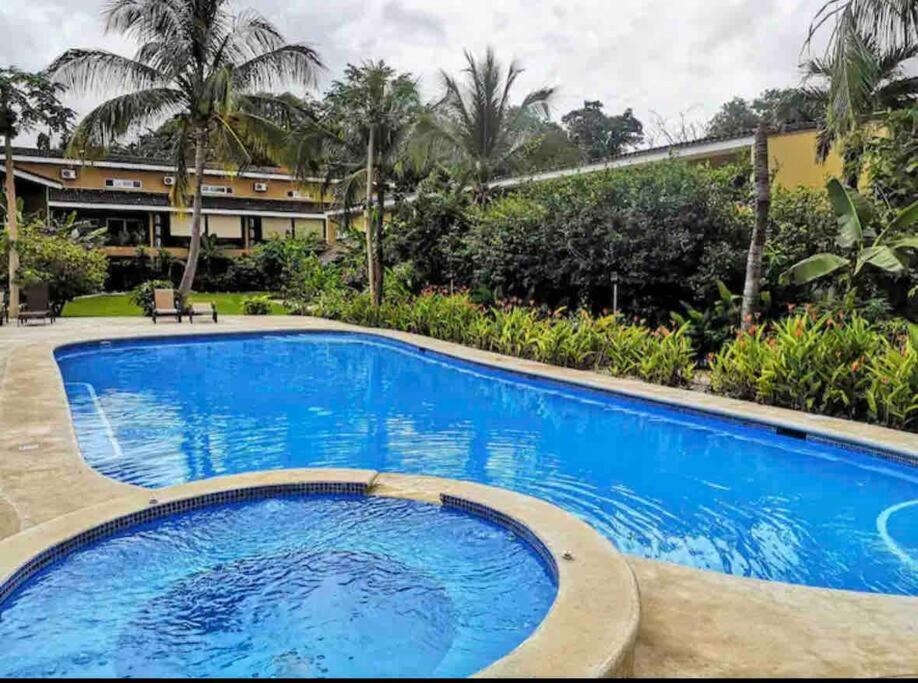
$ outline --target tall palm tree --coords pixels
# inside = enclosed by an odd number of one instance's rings
[[[409,74],[398,74],[382,61],[369,61],[360,66],[348,65],[344,80],[333,82],[326,96],[318,121],[305,118],[305,125],[293,135],[297,140],[290,146],[297,158],[291,164],[303,176],[311,170],[309,161],[321,156],[329,178],[336,178],[335,190],[346,214],[362,198],[365,203],[365,238],[369,287],[372,301],[378,306],[382,300],[383,278],[382,235],[385,199],[388,191],[399,178],[409,173],[412,166],[407,143],[422,107],[416,79]]]
[[[768,162],[768,142],[767,125],[765,121],[760,121],[756,130],[754,148],[755,216],[755,220],[748,251],[741,311],[741,326],[744,330],[753,325],[761,297],[761,281],[762,261],[767,233],[767,227],[770,208],[770,180]]]
[[[289,108],[284,100],[260,92],[284,81],[311,84],[320,65],[316,51],[303,44],[287,44],[278,29],[255,12],[230,13],[227,0],[112,0],[106,10],[106,30],[121,33],[141,44],[133,59],[102,50],[69,49],[48,68],[54,78],[78,91],[128,90],[96,107],[79,124],[70,143],[71,152],[84,153],[89,149],[102,147],[149,124],[168,119],[173,130],[172,155],[178,171],[172,201],[182,204],[188,189],[188,157],[192,156],[195,178],[190,249],[179,291],[187,295],[193,285],[200,249],[203,171],[208,159],[239,168],[254,157],[276,157],[286,138],[281,124]]]
[[[442,80],[445,93],[430,115],[422,117],[418,127],[420,144],[432,144],[444,150],[448,158],[470,175],[475,186],[476,201],[481,204],[486,200],[488,184],[497,173],[507,169],[513,159],[533,134],[532,127],[526,125],[527,117],[536,112],[546,117],[554,89],[545,87],[528,93],[518,106],[511,106],[510,95],[514,84],[523,70],[514,60],[505,70],[496,58],[492,48],[488,48],[483,59],[479,61],[470,53],[466,51],[465,85],[443,71]]]

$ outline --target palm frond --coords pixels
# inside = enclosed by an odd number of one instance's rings
[[[73,133],[69,146],[70,150],[75,153],[82,153],[87,149],[109,145],[129,132],[181,110],[184,104],[182,92],[167,88],[156,88],[131,93],[113,98],[98,106],[85,116]]]
[[[235,67],[233,77],[234,85],[241,90],[253,90],[273,87],[279,83],[292,82],[299,84],[311,85],[315,83],[317,70],[322,66],[316,51],[307,46],[291,44],[282,46],[255,57]]]
[[[115,87],[133,89],[148,88],[165,84],[161,73],[148,65],[117,54],[102,50],[70,49],[60,56],[48,67],[48,74],[55,81],[77,91],[109,90]]]

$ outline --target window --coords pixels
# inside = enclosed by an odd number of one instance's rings
[[[148,228],[144,220],[137,218],[107,218],[106,223],[108,231],[106,242],[107,245],[116,246],[144,246],[148,244],[149,237]]]
[[[225,194],[223,195],[233,194],[233,188],[230,186],[220,185],[202,184],[201,188],[203,194]]]
[[[105,180],[105,186],[109,188],[120,189],[138,189],[142,188],[142,181],[133,179],[109,178]]]

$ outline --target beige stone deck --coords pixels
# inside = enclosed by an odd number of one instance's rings
[[[637,676],[918,676],[918,599],[808,588],[733,577],[629,556],[641,592],[641,620],[634,665]],[[74,341],[122,337],[288,329],[360,329],[323,320],[286,317],[226,317],[219,325],[162,323],[155,326],[146,319],[60,319],[54,326],[0,327],[0,363],[4,363],[0,397],[0,538],[81,508],[115,499],[138,489],[106,479],[86,466],[79,455],[60,376],[51,353],[56,345]],[[735,415],[918,454],[918,436],[829,418],[822,418],[712,396],[538,364],[403,333],[374,331],[380,334],[493,365]]]

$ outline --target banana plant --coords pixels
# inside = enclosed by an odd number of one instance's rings
[[[897,214],[879,233],[871,226],[878,218],[863,197],[834,178],[828,182],[827,187],[830,203],[836,215],[839,228],[836,243],[843,249],[854,251],[853,259],[831,253],[819,253],[802,260],[781,274],[779,281],[783,284],[805,284],[840,271],[846,271],[848,287],[867,265],[892,275],[901,275],[907,272],[911,253],[918,249],[918,235],[906,233],[918,222],[918,200]]]

